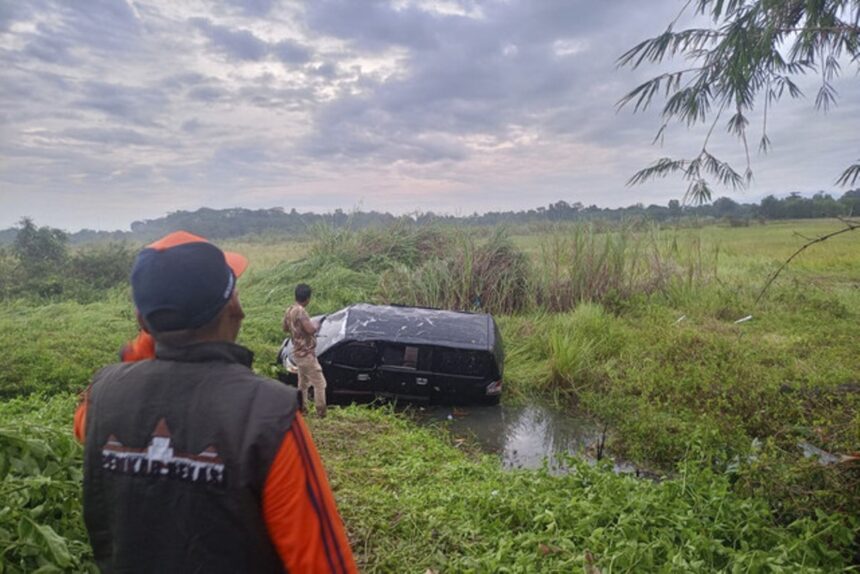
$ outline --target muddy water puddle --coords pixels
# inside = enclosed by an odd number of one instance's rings
[[[447,428],[454,438],[472,441],[484,452],[498,455],[504,468],[510,469],[525,468],[529,469],[540,468],[545,462],[552,473],[564,473],[567,469],[566,458],[572,455],[595,463],[600,455],[612,459],[611,453],[600,450],[605,437],[604,430],[590,418],[539,403],[518,406],[456,407],[427,406],[409,408],[413,417],[421,424],[432,424]],[[615,472],[636,474],[637,470],[635,466],[621,461],[614,461]]]

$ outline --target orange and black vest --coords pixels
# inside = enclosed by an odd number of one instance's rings
[[[211,573],[258,572],[284,572],[284,567],[268,535],[261,510],[261,496],[269,468],[297,413],[296,390],[254,374],[250,369],[253,353],[233,343],[200,343],[179,349],[158,346],[155,360],[112,365],[98,372],[90,390],[86,424],[84,479],[84,516],[97,564],[103,572],[202,572]]]

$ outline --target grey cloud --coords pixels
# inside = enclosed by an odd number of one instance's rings
[[[24,58],[33,58],[54,64],[59,64],[69,66],[77,62],[79,60],[72,55],[70,50],[72,43],[58,35],[56,35],[43,24],[39,24],[37,28],[38,33],[34,34],[34,38],[28,42],[23,51]]]
[[[306,46],[291,39],[285,39],[272,43],[266,42],[247,29],[237,28],[216,24],[205,18],[193,18],[189,21],[205,35],[211,48],[231,59],[243,61],[261,61],[271,56],[286,64],[302,64],[308,62],[312,56],[312,51]]]
[[[266,145],[255,143],[245,143],[247,144],[229,145],[225,145],[218,148],[213,155],[212,160],[214,163],[220,165],[253,164],[267,161],[268,157],[268,151]]]
[[[177,74],[173,74],[160,81],[160,86],[171,89],[177,89],[209,83],[212,78],[197,72],[185,72]]]
[[[199,131],[203,125],[197,117],[184,121],[181,125],[181,130],[187,133],[195,133]]]
[[[524,44],[544,44],[548,41],[571,35],[581,36],[606,31],[605,27],[608,23],[625,28],[625,23],[637,19],[641,21],[660,11],[635,0],[618,0],[596,4],[588,0],[574,0],[547,2],[521,1],[483,3],[459,2],[466,10],[479,7],[482,17],[443,13],[411,4],[400,6],[385,0],[370,0],[363,2],[348,0],[315,0],[307,5],[306,20],[309,27],[313,30],[350,41],[359,49],[376,50],[394,46],[401,46],[417,50],[435,50],[447,45],[467,43],[474,48],[481,44],[492,47],[511,42],[520,42]]]
[[[285,63],[303,64],[311,59],[311,51],[305,46],[291,40],[283,40],[272,45],[272,51],[279,60]]]
[[[259,0],[173,4],[166,0],[0,1],[0,32],[19,22],[0,51],[0,180],[4,181],[0,214],[27,202],[28,193],[62,191],[121,203],[107,225],[121,224],[133,189],[164,199],[155,209],[133,194],[136,209],[165,210],[236,202],[236,189],[249,190],[239,201],[277,202],[288,192],[307,210],[340,207],[368,189],[368,208],[441,208],[415,192],[414,179],[440,190],[443,211],[485,206],[492,189],[492,208],[520,208],[556,200],[562,192],[587,203],[618,204],[635,197],[654,198],[680,194],[663,185],[623,192],[624,181],[635,168],[664,152],[647,147],[659,123],[658,114],[615,113],[614,102],[654,70],[615,70],[615,59],[625,48],[660,31],[675,14],[680,0],[599,2],[584,0],[459,0],[468,15],[442,14],[427,0],[306,0],[304,4]],[[844,104],[824,120],[796,121],[810,106],[782,106],[773,117],[775,153],[761,163],[761,186],[776,190],[789,172],[793,180],[831,182],[839,162],[855,160],[856,136],[850,131],[860,92],[840,84]],[[669,154],[701,141],[679,128],[672,132]],[[46,224],[77,225],[77,219],[45,210]],[[810,145],[827,148],[818,161],[804,159]]]
[[[209,159],[187,173],[172,170],[173,176],[179,178],[195,178],[208,184],[235,192],[238,187],[250,182],[256,185],[281,178],[285,174],[282,166],[275,167],[275,161],[278,156],[271,145],[258,137],[233,143],[222,144],[215,149]]]
[[[240,100],[255,107],[270,108],[286,111],[301,111],[316,104],[317,98],[315,90],[309,86],[305,86],[286,88],[281,88],[263,84],[241,87],[236,97]]]
[[[197,86],[191,89],[187,93],[187,95],[191,100],[205,102],[214,102],[225,98],[228,94],[228,92],[220,87],[203,85],[205,86]]]
[[[107,177],[108,181],[113,185],[129,185],[134,188],[140,185],[140,182],[146,181],[151,179],[156,175],[157,169],[152,166],[146,165],[136,165],[112,171]]]
[[[323,78],[328,80],[332,80],[338,76],[338,69],[336,65],[330,62],[326,62],[321,64],[307,66],[305,69],[309,74]]]
[[[25,101],[38,99],[41,86],[34,78],[25,76],[24,74],[13,74],[8,71],[3,75],[4,81],[0,82],[0,105],[17,107]]]
[[[452,22],[459,17],[442,16],[424,11],[412,5],[397,9],[389,2],[382,0],[369,0],[365,2],[357,2],[350,0],[320,0],[311,2],[306,7],[307,23],[311,29],[330,35],[351,40],[360,48],[374,50],[385,48],[391,45],[399,45],[415,48],[427,49],[438,45],[437,28]]]
[[[83,87],[84,97],[76,101],[75,105],[81,108],[96,110],[119,119],[143,125],[149,125],[156,124],[158,118],[170,101],[161,89],[108,83],[97,81],[85,82]]]
[[[476,27],[468,33],[452,35],[436,49],[412,53],[404,72],[384,81],[368,84],[362,96],[349,95],[319,110],[315,117],[317,131],[324,134],[323,139],[356,137],[360,140],[356,146],[342,145],[337,151],[341,153],[359,153],[368,148],[367,140],[378,141],[367,134],[379,134],[380,145],[384,145],[384,134],[394,132],[422,133],[443,130],[451,134],[503,134],[510,123],[527,122],[529,112],[566,93],[572,84],[572,75],[565,64],[550,58],[547,45],[517,51],[514,55],[506,55],[493,26],[460,22],[464,25]],[[391,155],[396,156],[403,151],[402,146],[392,143]],[[326,147],[312,144],[311,153],[325,153]],[[463,159],[465,154],[451,154],[449,159]],[[438,16],[426,15],[427,21],[436,21]]]
[[[0,31],[4,31],[8,29],[12,23],[20,19],[23,15],[22,13],[26,7],[26,4],[17,2],[4,2],[0,4]]]
[[[462,161],[467,159],[469,155],[466,147],[455,138],[448,136],[436,134],[426,134],[414,136],[409,135],[400,142],[407,150],[407,156],[417,163],[429,163],[441,161]]]
[[[27,25],[18,27],[13,34],[21,50],[0,52],[4,64],[0,69],[0,107],[12,123],[25,124],[33,120],[63,119],[70,124],[80,120],[80,110],[99,110],[109,114],[125,116],[132,121],[145,122],[141,109],[133,103],[140,97],[131,90],[124,95],[110,92],[102,93],[87,80],[81,81],[75,78],[97,78],[98,68],[108,54],[115,63],[139,48],[141,26],[136,14],[126,2],[113,0],[95,0],[91,2],[68,2],[48,0],[34,0],[30,2],[3,2],[2,14],[11,14],[5,6],[15,4],[10,17]],[[150,99],[144,89],[143,103]]]
[[[360,7],[351,2],[336,0],[313,3],[308,9],[307,25],[352,42],[355,50],[377,50],[394,44],[409,49],[404,71],[382,80],[361,78],[362,94],[349,93],[315,111],[316,134],[307,143],[307,152],[314,156],[364,154],[394,158],[403,151],[401,146],[384,136],[391,133],[431,134],[442,131],[450,136],[480,135],[505,139],[511,130],[522,126],[559,135],[582,133],[585,126],[601,134],[615,121],[613,101],[599,90],[616,74],[613,63],[618,54],[602,46],[599,52],[590,47],[606,39],[607,26],[613,25],[611,36],[626,37],[634,17],[643,18],[650,12],[631,0],[626,0],[598,9],[580,0],[580,10],[572,10],[569,3],[513,2],[485,4],[482,18],[440,14],[415,8],[395,9],[387,3],[375,2]],[[583,53],[557,54],[556,42],[573,42],[582,47]],[[320,145],[336,137],[341,140],[338,145]],[[619,54],[624,44],[620,39],[617,43]],[[355,146],[343,139],[356,138]],[[452,154],[451,160],[468,156]],[[412,31],[402,37],[401,30]],[[651,6],[650,13],[659,13]]]
[[[36,4],[39,11],[50,11],[52,18],[45,23],[41,23],[34,32],[28,35],[27,54],[49,62],[60,63],[67,63],[71,61],[70,50],[89,50],[101,56],[109,55],[115,58],[117,54],[135,50],[140,37],[141,25],[134,11],[125,0],[89,0],[85,2],[66,2],[62,0],[43,0]]]
[[[362,101],[350,100],[341,102],[338,106],[327,108],[328,116],[322,120],[318,119],[315,131],[303,144],[303,151],[313,157],[335,157],[351,161],[375,160],[385,163],[398,160],[423,163],[447,160],[457,161],[466,159],[468,155],[467,149],[454,137],[439,132],[421,133],[406,129],[388,113],[365,105]]]
[[[44,119],[48,118],[71,117],[71,112],[65,108],[65,95],[74,89],[74,83],[64,77],[54,73],[27,70],[15,67],[0,70],[0,110],[6,113],[9,123],[25,123],[35,118]]]
[[[263,17],[269,14],[277,3],[276,0],[227,0],[228,4],[236,8],[240,12],[248,16]]]
[[[63,137],[88,142],[115,145],[135,145],[140,146],[153,144],[153,140],[138,131],[126,128],[68,128],[58,134]]]
[[[268,44],[246,29],[232,29],[225,26],[213,24],[210,20],[203,18],[194,18],[190,20],[208,39],[211,46],[218,51],[231,58],[249,61],[259,61],[266,57],[269,50]]]

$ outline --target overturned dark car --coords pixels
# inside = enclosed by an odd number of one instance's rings
[[[491,315],[411,307],[356,304],[326,316],[313,318],[323,320],[317,336],[316,354],[327,380],[327,399],[336,402],[380,397],[453,404],[498,404],[502,389],[504,350],[498,327]],[[281,347],[278,360],[286,369],[285,382],[297,384],[296,368],[291,359],[292,345],[288,338]]]

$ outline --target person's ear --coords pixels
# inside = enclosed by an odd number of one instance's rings
[[[234,290],[228,303],[228,312],[231,317],[235,318],[240,320],[245,318],[245,314],[240,301],[238,294],[238,290]]]
[[[141,330],[147,333],[151,333],[150,332],[146,324],[144,319],[140,313],[139,311],[135,310],[135,313],[138,324]]]

